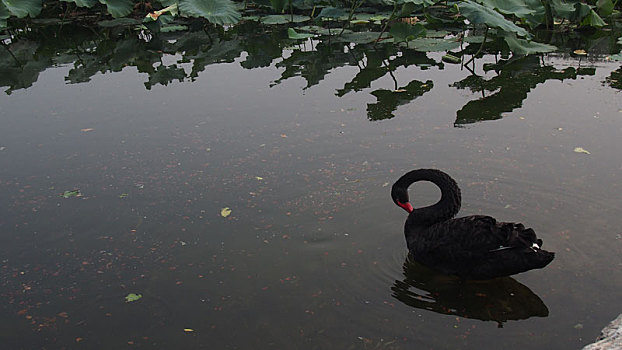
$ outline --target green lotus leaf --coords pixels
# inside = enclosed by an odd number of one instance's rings
[[[324,7],[318,15],[317,17],[320,18],[333,18],[337,19],[339,18],[346,17],[347,19],[347,14],[345,10],[341,8],[329,7]]]
[[[596,6],[598,10],[599,15],[605,16],[609,16],[613,13],[614,7],[614,3],[610,0],[598,0],[596,4]]]
[[[520,36],[526,37],[530,35],[525,29],[518,26],[505,18],[498,12],[493,9],[483,6],[472,1],[467,0],[458,4],[459,9],[461,14],[473,24],[483,24],[489,27],[502,29],[507,32],[515,33]]]
[[[409,46],[414,48],[415,50],[424,52],[428,52],[449,51],[458,48],[460,45],[460,43],[454,39],[428,38],[418,38],[409,42]]]
[[[296,32],[293,28],[288,28],[288,35],[289,39],[297,40],[302,39],[307,39],[315,36],[314,34],[308,33],[300,33]]]
[[[330,35],[336,36],[334,35],[342,35],[348,33],[352,33],[352,30],[346,29],[335,28],[331,29],[318,26],[308,25],[310,26],[305,26],[297,27],[297,29],[307,32],[308,32],[321,35],[323,36]]]
[[[424,36],[426,32],[425,28],[422,24],[418,23],[414,25],[409,24],[404,22],[397,22],[390,27],[390,34],[394,37],[395,42],[408,41],[412,40],[416,38]]]
[[[518,38],[512,35],[509,35],[503,38],[513,53],[522,55],[526,55],[538,53],[543,53],[555,51],[557,47],[547,44],[530,41],[524,39]]]
[[[131,13],[133,9],[134,4],[132,0],[99,0],[99,2],[107,6],[107,11],[115,18],[123,17]]]
[[[137,25],[141,23],[141,21],[131,18],[118,18],[116,19],[110,20],[106,20],[98,22],[98,26],[103,27],[120,27]]]
[[[271,25],[275,24],[298,23],[308,21],[310,18],[306,16],[298,15],[269,15],[261,17],[261,23]]]
[[[6,8],[9,12],[19,18],[23,18],[29,16],[32,18],[36,17],[41,12],[42,6],[42,0],[1,0],[1,2]]]
[[[567,19],[571,19],[575,12],[575,8],[573,4],[563,2],[560,0],[551,0],[550,3],[551,9],[553,13],[556,17],[566,18]]]
[[[287,6],[288,4],[288,0],[270,0],[270,3],[274,11],[278,13],[282,13]]]
[[[377,40],[381,32],[353,32],[351,33],[345,33],[341,35],[334,38],[333,40],[358,44],[362,44],[369,43],[373,42]],[[383,38],[387,38],[384,35]]]
[[[184,25],[166,25],[168,26],[163,26],[160,28],[160,32],[164,32],[162,33],[169,32],[184,31],[188,30],[188,27]]]
[[[622,53],[619,53],[614,55],[608,56],[609,61],[610,60],[615,61],[622,61]]]
[[[11,15],[8,10],[3,4],[4,3],[0,2],[0,28],[6,27],[7,24],[6,21],[10,16]]]
[[[533,8],[523,0],[475,0],[479,3],[489,8],[497,10],[503,14],[509,15],[513,15],[520,18],[523,18],[528,15],[533,15],[537,10]],[[540,4],[540,8],[544,6]]]
[[[60,1],[67,2],[71,2],[75,4],[79,7],[85,7],[90,8],[94,6],[94,5],[98,3],[98,0],[62,0]]]
[[[240,13],[236,9],[235,3],[230,0],[179,0],[179,12],[185,16],[200,17],[206,18],[209,22],[220,25],[237,23],[241,17]]]
[[[605,23],[600,16],[592,9],[590,9],[590,10],[586,16],[585,16],[581,22],[581,25],[584,25],[594,27],[602,27],[606,25],[606,21]]]

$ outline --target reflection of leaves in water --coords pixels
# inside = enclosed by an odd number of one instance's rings
[[[409,255],[403,266],[404,279],[402,281],[396,280],[392,288],[392,296],[408,306],[431,311],[442,314],[457,316],[485,321],[496,321],[501,328],[503,323],[509,320],[521,320],[536,316],[541,317],[548,317],[548,309],[541,299],[526,286],[509,277],[500,278],[484,281],[467,281],[454,276],[448,276],[432,270],[416,262]]]
[[[538,85],[552,79],[558,80],[575,79],[580,75],[595,75],[595,69],[591,68],[577,69],[570,67],[560,71],[551,66],[541,66],[538,56],[527,56],[515,60],[503,61],[493,67],[499,74],[487,81],[481,77],[472,75],[451,85],[460,89],[468,88],[475,92],[480,92],[484,95],[481,99],[470,101],[458,111],[455,126],[486,120],[494,120],[502,118],[502,113],[511,111],[520,107],[530,91]],[[485,96],[485,91],[497,91],[491,95]]]
[[[337,68],[348,66],[358,68],[358,72],[336,92],[337,96],[369,89],[373,83],[403,67],[415,65],[421,70],[434,66],[443,69],[443,61],[430,58],[421,50],[437,50],[439,44],[457,46],[455,39],[442,39],[449,32],[428,32],[430,37],[410,41],[408,47],[385,43],[371,44],[379,33],[369,32],[345,33],[339,37],[334,29],[330,38],[323,36],[322,42],[310,41],[290,52],[282,52],[292,44],[287,38],[285,27],[268,28],[255,22],[245,22],[225,30],[221,27],[192,28],[190,32],[152,35],[129,32],[121,28],[100,28],[96,31],[69,24],[32,27],[17,34],[0,51],[0,86],[8,87],[7,92],[32,86],[42,71],[57,65],[68,65],[72,68],[64,79],[70,83],[89,82],[94,74],[120,71],[128,67],[136,67],[137,71],[149,75],[145,85],[149,89],[157,84],[167,85],[173,81],[193,80],[211,64],[238,62],[245,69],[275,66],[282,69],[281,76],[271,84],[277,85],[290,78],[301,77],[306,81],[305,89],[317,85]],[[537,56],[505,60],[488,68],[496,70],[496,76],[487,79],[473,75],[453,84],[457,88],[480,92],[482,97],[466,104],[457,114],[456,125],[501,118],[503,114],[521,106],[528,93],[539,84],[551,79],[575,79],[580,75],[591,75],[596,72],[594,68],[583,69],[569,68],[558,70],[551,66],[543,66]],[[395,91],[377,90],[371,93],[379,100],[367,107],[368,119],[373,120],[391,118],[397,107],[410,102],[430,89],[433,84],[414,81],[402,88],[398,88],[399,77],[392,76]],[[558,46],[590,47],[591,52],[597,44],[611,53],[612,37],[597,33],[588,38],[593,45],[583,41],[587,38],[576,35],[555,37],[550,41]],[[622,89],[620,81],[622,70],[618,69],[604,82],[614,88]],[[487,52],[499,52],[501,40],[486,43]],[[473,45],[455,54],[460,55],[477,50],[480,45]],[[163,58],[175,58],[175,63],[163,66]],[[479,42],[483,37],[479,37],[467,36],[466,41]],[[313,32],[313,26],[308,26],[303,30]],[[418,44],[433,43],[429,48]]]
[[[614,88],[622,90],[622,67],[621,67],[615,71],[612,72],[609,77],[606,78],[605,83],[609,85],[613,88]]]
[[[201,50],[189,55],[188,54],[184,55],[182,62],[192,62],[192,70],[190,74],[190,78],[196,78],[200,72],[204,70],[209,65],[216,63],[228,63],[233,62],[236,58],[240,56],[243,50],[238,39],[224,41],[220,40],[215,40],[212,45],[210,45],[208,50]]]
[[[186,76],[184,69],[174,65],[168,66],[159,65],[154,73],[149,75],[149,80],[144,83],[146,88],[150,90],[152,86],[159,84],[166,86],[174,80],[183,81]]]
[[[352,91],[360,91],[371,86],[372,82],[384,76],[390,71],[394,71],[400,67],[407,67],[411,65],[416,65],[422,67],[434,66],[438,63],[429,58],[423,53],[412,50],[403,49],[399,57],[398,52],[395,46],[391,45],[385,45],[378,49],[368,48],[363,48],[366,51],[356,52],[357,57],[362,57],[364,54],[367,59],[365,68],[364,66],[351,81],[345,84],[343,89],[337,90],[337,96],[343,96]],[[389,61],[388,68],[385,63],[387,58],[393,56],[398,56],[394,59]]]
[[[7,93],[11,93],[13,90],[27,88],[31,86],[38,80],[39,73],[52,64],[51,60],[45,56],[41,57],[36,54],[38,47],[38,43],[31,41],[24,40],[14,44],[9,48],[2,48],[0,51],[0,86],[8,86]]]
[[[277,63],[277,67],[286,67],[280,78],[273,83],[274,86],[289,78],[296,76],[302,76],[307,82],[306,89],[317,84],[333,69],[343,66],[352,59],[352,56],[344,51],[344,44],[340,43],[333,44],[319,43],[314,51],[303,51],[297,50],[293,52],[291,56],[281,62]]]
[[[144,43],[137,40],[133,40],[125,40],[118,42],[112,51],[111,56],[108,62],[111,70],[115,72],[121,71],[124,67],[132,64],[140,55],[145,50],[141,47]]]
[[[71,83],[81,83],[90,81],[91,77],[98,72],[106,73],[107,71],[118,72],[128,66],[136,66],[140,72],[150,73],[154,72],[153,65],[160,60],[160,55],[148,49],[150,45],[134,37],[129,37],[121,40],[113,40],[109,39],[103,40],[96,44],[91,44],[95,47],[90,46],[90,41],[86,41],[81,47],[74,49],[73,52],[75,58],[74,67],[69,72],[65,80]]]
[[[244,61],[240,63],[243,68],[250,69],[264,67],[269,67],[273,60],[281,56],[282,52],[282,48],[277,41],[269,37],[261,36],[245,42],[244,48],[248,55]]]
[[[284,44],[282,40],[279,40],[282,34],[278,31],[272,32],[257,32],[255,25],[238,25],[238,31],[243,38],[243,47],[247,54],[246,59],[240,63],[243,68],[250,69],[264,67],[269,67],[274,59],[281,57]]]
[[[372,93],[378,100],[376,103],[367,105],[367,113],[368,119],[373,121],[392,118],[394,117],[393,113],[397,108],[398,106],[406,104],[418,97],[431,90],[433,86],[433,82],[429,80],[424,83],[413,79],[406,87],[401,87],[394,91],[381,89],[373,91]]]

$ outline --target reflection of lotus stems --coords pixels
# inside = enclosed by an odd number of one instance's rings
[[[390,63],[386,63],[389,62],[384,60],[382,61],[383,65],[385,65],[390,76],[394,82],[394,91],[397,91],[398,89],[398,84],[397,80],[392,71],[390,67]]]
[[[21,63],[9,48],[8,45],[5,44],[4,41],[0,41],[0,43],[7,51],[10,55],[15,61],[17,65],[21,68],[23,68],[23,66]]]
[[[478,50],[471,58],[471,59],[466,62],[465,65],[469,64],[472,61],[480,54],[485,43],[487,39],[487,36],[489,28],[487,25],[486,27],[483,40]]]

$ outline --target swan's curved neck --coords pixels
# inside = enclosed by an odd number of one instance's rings
[[[409,172],[405,174],[393,185],[391,194],[394,202],[401,207],[410,213],[409,218],[412,222],[428,225],[448,220],[454,217],[459,211],[461,204],[461,199],[460,190],[457,184],[450,176],[439,170],[433,169],[417,169]],[[436,204],[420,208],[413,208],[409,201],[407,188],[416,181],[430,181],[439,187],[441,191],[441,199]]]

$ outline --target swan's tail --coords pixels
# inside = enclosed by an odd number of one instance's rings
[[[542,268],[546,266],[554,260],[555,253],[548,251],[542,249],[543,241],[537,237],[533,229],[529,228],[525,228],[521,223],[501,223],[502,227],[507,235],[507,243],[504,245],[508,248],[504,255],[509,266],[513,266],[516,271],[512,273],[522,272],[533,269]]]

